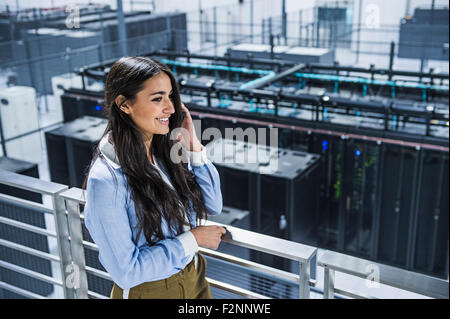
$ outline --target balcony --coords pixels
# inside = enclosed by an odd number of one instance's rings
[[[0,184],[42,195],[42,203],[0,193],[0,287],[0,298],[23,298],[42,299],[55,298],[78,299],[108,299],[112,283],[111,278],[98,261],[98,248],[91,240],[84,226],[83,206],[85,202],[82,190],[22,175],[0,170]],[[199,252],[207,258],[208,264],[207,279],[211,285],[214,298],[246,298],[255,299],[278,298],[344,298],[439,298],[449,299],[448,281],[350,256],[226,225],[233,237],[223,240],[226,244],[240,247],[294,261],[298,268],[293,272],[277,269],[253,261],[217,251],[201,248]],[[44,217],[48,227],[27,222],[27,218],[14,218],[24,215]],[[37,247],[37,241],[43,238],[50,244]],[[222,225],[208,220],[207,225]],[[348,289],[350,279],[352,283],[352,289]],[[52,266],[49,272],[48,264]]]

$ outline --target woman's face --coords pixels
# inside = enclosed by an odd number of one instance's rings
[[[145,135],[145,137],[150,138],[155,134],[160,134],[164,135],[169,133],[169,117],[176,111],[171,97],[172,93],[172,85],[169,77],[165,72],[161,71],[160,73],[144,82],[143,89],[137,93],[134,103],[127,102],[127,107],[121,109],[129,115],[133,121]]]

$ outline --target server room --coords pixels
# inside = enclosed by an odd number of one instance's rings
[[[155,298],[259,300],[268,299],[449,299],[449,2],[445,0],[99,0],[2,0],[0,6],[0,299],[66,299]],[[144,62],[161,71],[145,77],[145,83],[169,83],[175,93],[159,92],[165,104],[146,112],[160,118],[149,140],[133,142],[119,141],[120,123],[128,123],[130,132],[141,132],[136,104],[119,88]],[[101,165],[112,168],[111,175],[122,177],[133,205],[110,206],[115,197],[89,174]],[[186,162],[167,165],[169,148],[178,144]],[[188,143],[171,139],[177,127],[188,133]],[[184,231],[173,222],[190,219]],[[131,154],[144,154],[135,168]],[[191,203],[196,221],[182,203]],[[179,289],[170,291],[170,282],[179,280]],[[139,242],[134,236],[136,230],[143,230]],[[167,221],[168,233],[159,233]],[[113,151],[109,159],[105,144]]]

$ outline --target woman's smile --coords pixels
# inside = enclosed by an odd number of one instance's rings
[[[157,121],[161,123],[159,124],[165,125],[169,125],[169,117],[159,117],[161,118],[156,118],[156,120],[159,120]]]

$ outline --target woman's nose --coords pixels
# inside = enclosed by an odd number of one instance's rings
[[[172,100],[169,98],[168,97],[167,102],[165,105],[164,112],[169,114],[173,114],[175,111],[174,105]]]

